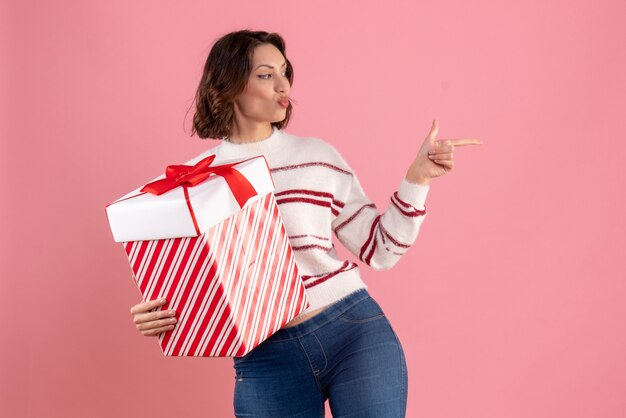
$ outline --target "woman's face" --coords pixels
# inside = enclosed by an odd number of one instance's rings
[[[253,52],[251,73],[246,88],[234,101],[234,110],[239,126],[255,123],[262,123],[281,122],[286,116],[286,111],[288,104],[287,100],[290,90],[290,85],[286,73],[287,64],[281,52],[273,44],[263,44],[256,47]]]

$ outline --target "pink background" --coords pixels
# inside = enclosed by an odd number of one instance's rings
[[[428,217],[414,246],[393,270],[377,272],[363,267],[364,278],[403,342],[409,370],[408,417],[512,418],[517,417],[626,417],[626,285],[624,279],[626,154],[625,135],[626,63],[624,53],[626,3],[619,1],[403,1],[230,2],[74,1],[19,1],[3,1],[0,7],[1,204],[0,345],[0,404],[5,417],[231,417],[234,376],[231,359],[164,358],[155,339],[141,336],[132,322],[129,307],[141,300],[120,244],[113,243],[103,206],[160,173],[166,164],[181,163],[218,143],[189,137],[192,110],[187,114],[211,43],[224,33],[245,27],[279,32],[287,39],[287,54],[295,66],[294,115],[287,132],[320,137],[335,145],[356,171],[369,197],[383,209],[436,117],[440,123],[439,138],[479,137],[485,145],[456,148],[453,172],[433,180],[427,202]]]

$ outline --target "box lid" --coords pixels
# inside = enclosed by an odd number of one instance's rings
[[[187,187],[179,186],[158,195],[141,191],[144,185],[132,191],[106,207],[106,212],[115,242],[162,239],[197,236],[213,226],[235,214],[242,209],[223,176],[211,174],[207,179],[194,186]],[[228,160],[212,163],[211,167],[234,163],[233,168],[242,174],[253,187],[257,193],[246,201],[243,207],[250,205],[275,189],[268,165],[263,155],[243,160]],[[149,183],[166,178],[164,174]]]

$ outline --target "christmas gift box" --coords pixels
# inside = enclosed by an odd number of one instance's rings
[[[168,302],[155,310],[176,310],[178,320],[174,329],[159,334],[158,339],[164,356],[243,356],[308,307],[309,303],[273,193],[274,184],[264,156],[214,165],[214,156],[209,156],[192,165],[168,166],[165,173],[144,186],[129,193],[106,207],[106,212],[115,242],[122,242],[143,302],[165,297]]]

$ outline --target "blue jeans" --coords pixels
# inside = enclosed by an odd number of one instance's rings
[[[234,357],[235,380],[234,409],[236,417],[324,417],[324,402],[328,398],[333,417],[357,417],[396,418],[405,417],[407,397],[407,371],[404,353],[398,338],[377,302],[370,296],[366,289],[360,289],[331,305],[315,316],[293,327],[281,329],[243,357]]]

